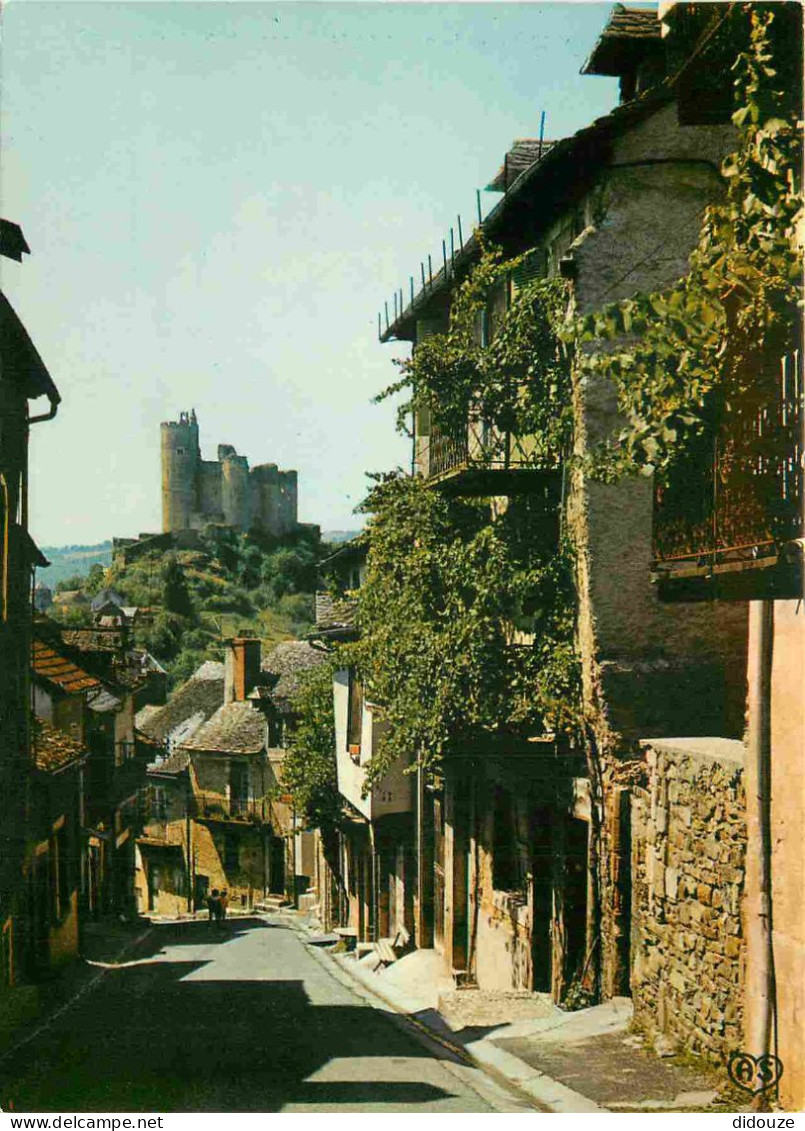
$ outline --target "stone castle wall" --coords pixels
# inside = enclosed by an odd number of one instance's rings
[[[229,445],[218,445],[218,460],[208,461],[201,458],[198,423],[194,412],[180,414],[179,420],[161,424],[162,498],[163,532],[172,534],[189,530],[199,530],[209,524],[224,524],[245,532],[255,528],[276,536],[292,532],[298,528],[297,510],[298,504],[297,471],[281,470],[273,463],[250,469],[247,459]]]
[[[632,793],[632,987],[635,1021],[649,1032],[661,1032],[691,1051],[723,1065],[725,1054],[741,1046],[743,951],[741,908],[744,887],[746,842],[743,747],[740,742],[721,739],[666,739],[647,744],[648,784]]]

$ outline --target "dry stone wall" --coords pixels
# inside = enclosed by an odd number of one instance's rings
[[[721,1064],[726,1053],[740,1046],[743,949],[741,909],[745,872],[746,833],[742,743],[723,739],[668,739],[646,743],[648,782],[632,794],[632,988],[636,1021],[646,1030],[663,1033],[686,1049]]]

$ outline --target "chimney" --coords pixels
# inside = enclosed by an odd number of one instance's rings
[[[256,638],[237,637],[227,641],[225,659],[225,677],[224,702],[245,701],[248,694],[259,681],[261,660],[261,641]]]

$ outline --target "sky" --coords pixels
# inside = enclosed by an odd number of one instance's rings
[[[579,75],[611,6],[597,3],[466,3],[254,2],[10,0],[3,9],[0,203],[3,216],[21,224],[33,254],[21,265],[2,258],[2,287],[24,322],[63,396],[57,419],[31,429],[31,531],[41,545],[83,544],[160,529],[159,423],[195,407],[205,459],[227,442],[255,463],[272,462],[299,470],[300,519],[330,529],[356,529],[362,522],[352,512],[367,490],[366,474],[410,463],[410,443],[394,433],[394,403],[372,404],[372,397],[395,378],[394,358],[405,356],[408,345],[377,341],[377,313],[431,252],[435,264],[458,212],[468,233],[476,215],[476,190],[490,181],[514,138],[538,136],[541,111],[546,113],[545,137],[566,136],[616,105],[616,80]],[[484,192],[484,214],[500,198]]]

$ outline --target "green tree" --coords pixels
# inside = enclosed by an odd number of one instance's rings
[[[183,570],[175,557],[171,556],[166,563],[163,578],[163,605],[166,611],[185,617],[191,616],[193,612],[192,602]]]
[[[333,672],[340,662],[336,651],[329,662],[307,670],[302,675],[295,705],[299,717],[292,728],[282,768],[282,782],[284,789],[291,793],[296,811],[301,814],[309,828],[317,827],[326,832],[337,827],[341,821],[341,802],[337,784],[333,688]]]

